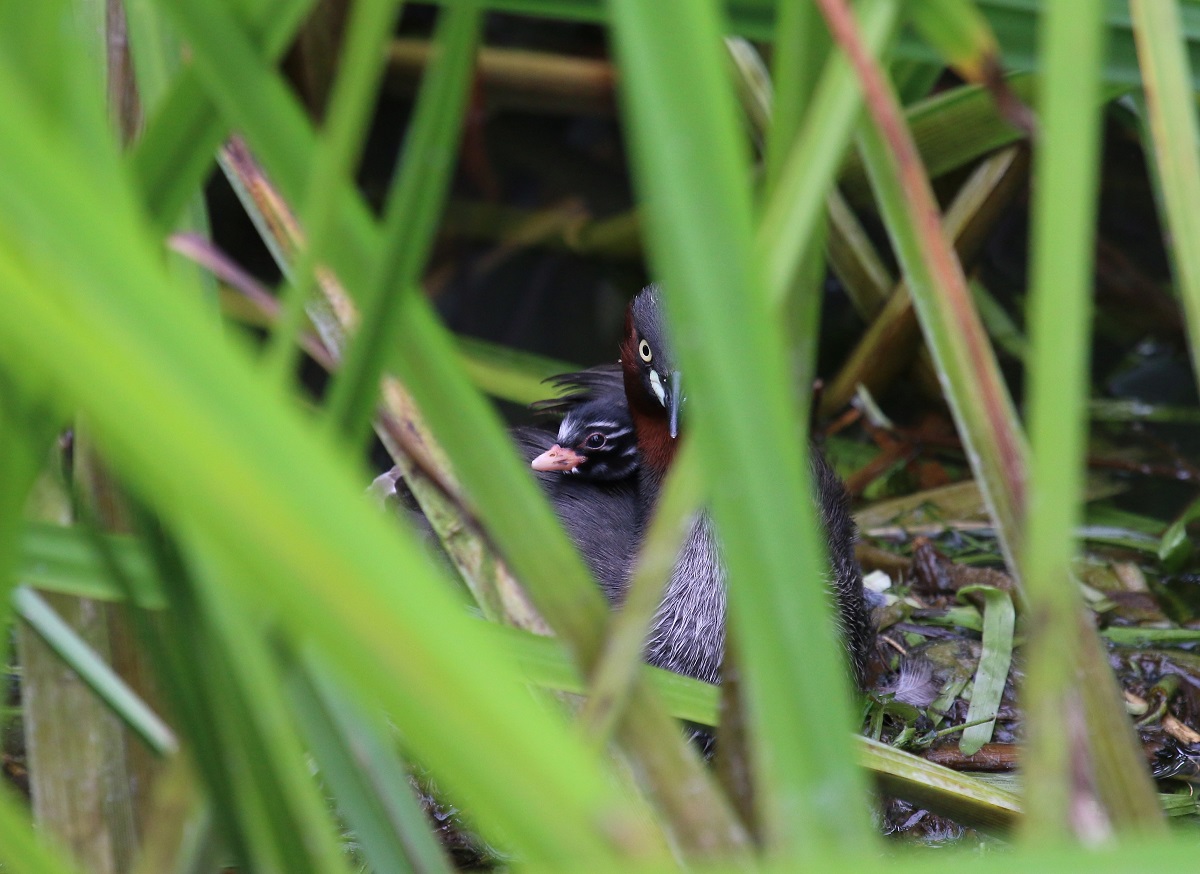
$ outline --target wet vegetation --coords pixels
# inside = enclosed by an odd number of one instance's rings
[[[1099,871],[1194,861],[1200,749],[1200,480],[1194,325],[1200,310],[1200,140],[1196,123],[1200,14],[1191,2],[820,1],[810,3],[487,0],[430,5],[377,0],[169,0],[0,2],[0,307],[0,600],[7,666],[1,710],[0,869],[16,871],[442,871],[459,868],[817,867],[1058,869],[1081,853]],[[682,439],[615,612],[565,535],[507,428],[539,422],[528,407],[557,393],[553,375],[616,360],[628,301],[645,283],[660,282],[686,392]],[[721,687],[642,664],[643,643],[680,545],[702,507],[719,533],[731,608]],[[851,494],[876,643],[857,691],[833,630],[822,522],[811,495],[810,445],[830,459]],[[951,853],[906,853],[900,846],[953,845]]]

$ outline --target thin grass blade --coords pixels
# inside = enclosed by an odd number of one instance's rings
[[[318,138],[301,218],[309,241],[292,276],[278,325],[272,334],[267,353],[268,366],[281,386],[290,384],[300,349],[297,340],[305,320],[305,307],[316,281],[314,270],[324,259],[324,249],[340,191],[352,183],[387,57],[386,47],[400,12],[400,0],[363,0],[352,5],[340,54],[341,60],[331,94],[324,124]]]
[[[716,4],[665,5],[616,0],[610,4],[618,60],[626,86],[625,105],[653,269],[666,282],[666,304],[689,383],[690,427],[712,476],[713,506],[730,569],[731,622],[736,622],[753,729],[761,746],[755,778],[763,792],[757,801],[769,848],[813,859],[838,846],[866,844],[866,828],[860,816],[860,785],[847,757],[848,713],[834,702],[832,714],[801,705],[802,701],[844,702],[845,676],[836,656],[826,594],[819,585],[821,557],[802,446],[792,448],[801,423],[789,391],[781,325],[772,315],[754,257],[748,163],[740,137],[731,83],[726,78]],[[760,465],[755,448],[764,444],[780,447],[776,465]],[[746,412],[748,386],[754,386],[754,415]]]
[[[1133,17],[1153,147],[1147,151],[1153,153],[1160,184],[1160,203],[1164,206],[1166,223],[1170,231],[1169,252],[1192,338],[1200,337],[1200,215],[1196,212],[1200,199],[1200,140],[1189,60],[1185,50],[1182,11],[1177,3],[1131,0],[1130,7]],[[1200,374],[1200,345],[1193,341],[1189,345],[1195,373]]]
[[[415,797],[406,771],[397,756],[395,742],[389,743],[382,718],[371,718],[339,689],[315,660],[297,660],[284,670],[290,699],[321,770],[321,775],[334,793],[337,805],[362,848],[364,858],[374,871],[431,874],[446,874],[452,869],[440,845],[429,829],[429,819]]]
[[[1087,654],[1100,648],[1081,633],[1083,607],[1071,572],[1083,499],[1093,260],[1101,117],[1098,101],[1104,40],[1103,4],[1093,0],[1068,7],[1052,4],[1046,11],[1042,61],[1047,78],[1039,100],[1041,139],[1034,161],[1032,288],[1029,300],[1029,429],[1031,446],[1029,506],[1020,564],[1032,621],[1026,650],[1029,663],[1023,695],[1027,732],[1022,765],[1027,778],[1025,839],[1031,842],[1074,839],[1095,842],[1121,826],[1152,827],[1160,820],[1149,801],[1151,788],[1146,777],[1136,780],[1132,732],[1119,726],[1128,755],[1104,759],[1096,747],[1096,729],[1086,725],[1086,702],[1079,672]],[[1079,780],[1078,742],[1091,738],[1090,770],[1124,770],[1135,788],[1144,783],[1139,799],[1103,797],[1100,777]],[[1101,806],[1103,818],[1082,814],[1091,805]],[[1090,668],[1105,671],[1094,657]]]
[[[825,207],[825,194],[843,158],[861,112],[862,94],[853,71],[844,54],[838,51],[829,57],[801,129],[793,141],[763,210],[757,233],[758,258],[764,266],[767,299],[776,307],[781,306],[793,286],[809,240]],[[898,19],[898,5],[892,0],[867,0],[859,11],[863,34],[873,52],[878,52],[890,37]]]
[[[193,68],[186,65],[178,74],[165,94],[157,99],[143,135],[128,156],[128,162],[151,215],[162,233],[174,229],[180,211],[201,184],[210,167],[218,147],[229,131]],[[257,0],[237,5],[243,25],[269,61],[275,62],[286,49],[312,4],[312,0]],[[145,42],[151,30],[137,21],[133,26],[135,58],[153,50]],[[160,5],[159,0],[138,0]],[[139,8],[131,13],[138,17]]]
[[[417,287],[437,231],[437,224],[455,164],[482,17],[478,7],[472,2],[444,10],[436,38],[436,55],[426,75],[384,212],[383,244],[368,285],[361,290],[362,326],[347,352],[344,365],[332,387],[327,414],[332,425],[356,446],[368,426],[378,393],[378,384],[388,348],[394,342],[399,299]]]
[[[27,586],[21,586],[13,594],[13,602],[18,613],[62,659],[108,706],[131,729],[159,756],[177,752],[178,742],[168,726],[128,685],[70,625],[63,620],[43,598]]]

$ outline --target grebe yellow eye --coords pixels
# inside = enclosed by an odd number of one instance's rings
[[[649,344],[644,338],[640,343],[638,349],[641,359],[648,363],[652,360],[652,352]]]

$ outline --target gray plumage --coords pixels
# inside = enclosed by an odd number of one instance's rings
[[[557,437],[576,442],[600,421],[624,438],[626,425],[634,427],[637,437],[636,469],[627,466],[597,467],[593,477],[580,465],[578,474],[538,473],[538,479],[609,600],[619,605],[627,589],[632,569],[677,444],[671,415],[679,406],[677,374],[659,309],[658,290],[652,286],[636,296],[629,309],[620,366],[607,365],[552,380],[568,394],[536,405],[534,409],[564,416]],[[672,571],[647,640],[646,657],[651,664],[712,683],[719,682],[725,639],[727,574],[718,537],[708,512],[698,513]],[[860,572],[852,548],[857,535],[845,488],[815,445],[811,448],[813,487],[833,575],[831,586],[852,675],[861,687],[873,638]],[[550,447],[552,435],[527,429],[517,435],[530,459]],[[619,470],[620,475],[610,479],[605,475]]]

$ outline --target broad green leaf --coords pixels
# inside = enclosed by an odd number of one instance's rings
[[[982,636],[982,650],[971,693],[971,701],[966,720],[968,726],[963,732],[958,746],[964,756],[974,755],[982,746],[990,741],[1012,658],[1015,611],[1010,593],[990,586],[968,586],[959,591],[960,598],[975,593],[984,600]],[[987,720],[983,723],[970,725],[980,720]]]

